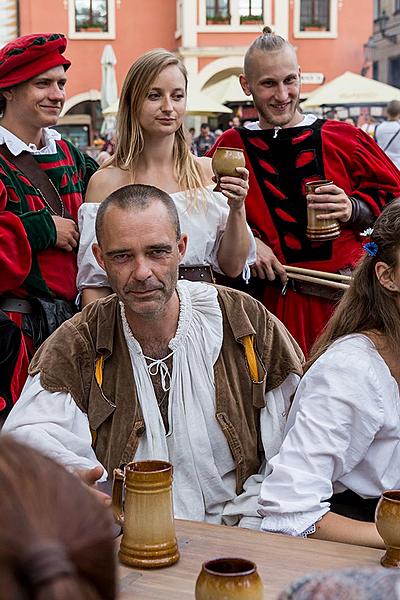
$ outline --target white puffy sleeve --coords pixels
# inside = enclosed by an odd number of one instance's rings
[[[100,465],[91,446],[91,435],[87,415],[81,411],[69,393],[61,392],[49,392],[43,388],[40,382],[40,372],[33,377],[29,376],[19,399],[14,406],[4,424],[1,432],[10,434],[19,441],[35,448],[59,463],[70,469],[88,469]],[[107,473],[104,469],[100,482],[107,479]]]
[[[222,193],[208,191],[213,197],[208,201],[215,203],[215,207],[218,212],[218,221],[214,245],[213,246],[210,252],[209,259],[210,264],[216,272],[223,274],[218,262],[218,253],[220,245],[225,229],[229,213],[229,206],[225,197]],[[253,234],[249,226],[247,224],[247,228],[250,244],[249,252],[242,275],[244,280],[247,282],[250,278],[250,266],[256,262],[256,246]]]
[[[300,383],[288,419],[286,436],[279,452],[270,462],[272,473],[266,477],[261,487],[259,514],[263,516],[262,530],[297,535],[301,535],[320,519],[331,508],[328,499],[333,495],[333,483],[352,471],[363,459],[383,423],[384,416],[383,403],[378,375],[372,365],[366,348],[349,346],[344,339],[340,344],[334,345],[318,359],[306,373]]]
[[[96,260],[92,251],[92,244],[97,242],[95,230],[95,224],[99,203],[92,203],[88,202],[81,205],[78,212],[78,223],[80,234],[80,239],[77,260],[78,269],[77,280],[77,287],[79,292],[88,287],[109,287],[107,276],[105,272],[99,265]]]

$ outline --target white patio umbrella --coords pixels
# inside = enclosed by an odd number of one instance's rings
[[[115,70],[116,57],[112,47],[110,44],[105,44],[101,58],[102,72],[101,97],[101,106],[103,111],[118,101],[118,94]],[[103,135],[115,130],[115,114],[104,115],[105,117],[101,130]]]
[[[309,109],[322,106],[341,106],[362,104],[385,104],[394,99],[400,100],[400,89],[372,79],[347,71],[346,72],[309,94],[308,98],[300,104],[302,109]]]
[[[215,83],[203,88],[202,91],[217,101],[223,104],[227,102],[248,102],[252,100],[252,97],[245,94],[241,86],[237,75],[233,74]]]
[[[188,91],[187,107],[186,114],[195,116],[196,115],[208,116],[217,115],[221,113],[232,113],[231,109],[219,103],[200,90],[190,87]],[[101,112],[105,118],[106,117],[112,115],[116,115],[118,111],[118,100]]]

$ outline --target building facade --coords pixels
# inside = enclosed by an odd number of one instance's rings
[[[359,0],[50,0],[0,0],[0,26],[4,17],[12,7],[18,18],[18,34],[24,34],[40,31],[55,31],[65,33],[69,39],[67,53],[72,62],[68,77],[66,112],[87,112],[87,103],[98,102],[100,97],[101,77],[100,60],[105,44],[111,44],[117,59],[115,68],[119,90],[130,64],[141,54],[151,48],[163,47],[180,55],[187,66],[190,80],[202,91],[216,94],[216,90],[227,89],[223,102],[242,101],[236,78],[242,69],[244,52],[266,24],[286,38],[296,47],[303,74],[303,96],[347,70],[359,73],[365,68],[363,47],[372,33],[373,15],[373,0],[363,0],[361,11]]]
[[[372,78],[396,87],[400,87],[400,0],[374,0],[374,17],[373,32],[366,45],[366,54],[372,65]]]

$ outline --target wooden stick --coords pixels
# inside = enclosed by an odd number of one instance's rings
[[[288,272],[287,274],[290,279],[299,280],[335,288],[344,290],[348,289],[349,285],[345,283],[341,283],[334,281],[329,280],[300,274]]]
[[[293,273],[305,275],[314,277],[318,277],[333,281],[336,281],[349,283],[352,281],[352,277],[344,275],[339,274],[320,271],[310,269],[297,267],[293,266],[285,265],[284,267],[287,272],[288,273],[292,272]]]

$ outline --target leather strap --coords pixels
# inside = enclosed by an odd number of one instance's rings
[[[209,283],[215,283],[215,281],[212,270],[210,265],[201,265],[185,266],[179,265],[179,279],[184,279],[192,281],[201,281]]]
[[[75,220],[65,207],[60,196],[44,171],[39,166],[32,153],[24,151],[16,156],[12,154],[6,144],[0,144],[0,153],[10,162],[16,166],[31,182],[45,201],[48,206],[55,215]]]

